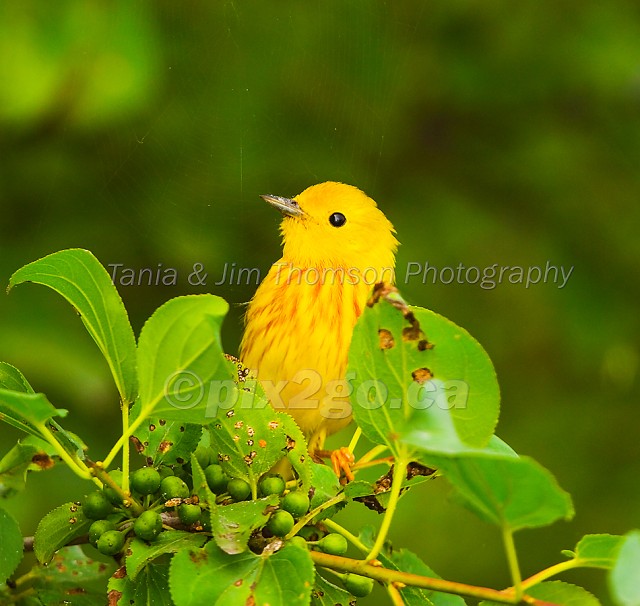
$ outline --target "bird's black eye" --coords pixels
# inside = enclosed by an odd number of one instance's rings
[[[329,218],[329,222],[332,226],[336,227],[340,227],[346,223],[346,218],[342,213],[336,212],[331,214]]]

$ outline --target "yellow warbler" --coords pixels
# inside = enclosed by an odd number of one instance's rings
[[[261,197],[285,215],[281,225],[283,257],[273,265],[249,304],[245,319],[246,324],[239,357],[249,368],[254,369],[274,409],[287,409],[306,435],[311,453],[323,447],[325,437],[349,423],[351,414],[345,377],[348,353],[354,327],[375,282],[392,282],[398,243],[394,236],[395,230],[375,202],[356,187],[336,182],[326,182],[310,187],[292,199],[269,195]]]

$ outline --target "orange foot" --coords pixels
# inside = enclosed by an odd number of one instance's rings
[[[346,447],[342,447],[338,450],[332,451],[330,456],[333,469],[337,476],[340,477],[343,471],[347,483],[353,481],[355,477],[351,470],[351,466],[354,464],[355,460],[354,454]]]
[[[351,466],[355,463],[355,458],[352,452],[346,447],[341,447],[340,449],[331,451],[327,450],[315,450],[311,455],[314,461],[321,463],[327,458],[331,458],[332,467],[335,473],[341,480],[343,484],[354,480],[355,477],[351,470]]]

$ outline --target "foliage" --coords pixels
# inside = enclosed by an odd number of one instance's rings
[[[107,591],[112,604],[200,604],[206,595],[207,603],[292,605],[346,603],[371,592],[374,580],[385,587],[393,604],[462,604],[465,597],[484,599],[484,603],[597,604],[597,600],[580,587],[548,579],[569,569],[581,567],[607,569],[612,597],[622,606],[639,604],[636,581],[640,565],[638,530],[625,536],[587,535],[564,560],[522,580],[513,535],[518,530],[543,526],[574,514],[571,499],[546,469],[528,457],[519,456],[493,434],[499,409],[497,380],[489,356],[467,332],[428,310],[407,305],[395,288],[378,284],[355,330],[349,361],[352,408],[358,429],[376,445],[353,466],[355,482],[341,482],[329,468],[309,459],[303,436],[289,415],[271,410],[260,388],[240,363],[224,356],[219,331],[228,305],[213,295],[177,297],[162,305],[144,325],[136,346],[124,306],[104,267],[86,250],[74,249],[55,253],[21,268],[11,278],[10,287],[32,281],[51,287],[73,305],[107,362],[121,397],[122,434],[104,460],[93,461],[90,448],[57,422],[68,414],[35,392],[19,371],[5,363],[0,376],[0,418],[29,435],[0,460],[0,481],[5,498],[21,492],[27,472],[63,462],[93,489],[82,503],[66,502],[42,518],[33,539],[23,539],[17,522],[0,508],[0,528],[2,536],[0,600],[22,606],[58,604],[73,595],[76,604],[88,604]],[[450,483],[462,503],[501,532],[513,585],[503,591],[441,579],[417,554],[391,546],[387,536],[401,495],[439,477]],[[366,506],[384,512],[379,528],[354,533],[332,520],[338,510]],[[294,516],[280,506],[287,494],[306,492],[310,500]],[[149,470],[135,477],[130,489],[131,438]],[[38,562],[30,571],[14,574],[25,549],[33,549]],[[290,464],[285,490],[270,470],[283,458]],[[111,556],[111,566],[90,560],[87,532],[101,554]],[[383,473],[376,483],[359,478],[361,469],[379,464]],[[163,436],[160,442],[150,439],[157,430]],[[122,472],[113,469],[118,456]],[[246,493],[231,486],[246,485]]]

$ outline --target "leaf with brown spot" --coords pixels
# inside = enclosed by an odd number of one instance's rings
[[[384,507],[380,504],[379,500],[374,495],[368,495],[363,497],[354,497],[354,500],[362,503],[369,509],[377,513],[381,514],[386,511]]]
[[[216,451],[218,460],[229,477],[240,477],[252,484],[256,483],[261,475],[269,471],[278,461],[287,456],[301,485],[308,489],[309,475],[307,463],[299,459],[306,451],[306,442],[302,433],[292,418],[284,413],[274,411],[269,404],[261,387],[255,379],[245,379],[240,390],[238,383],[233,387],[237,390],[234,397],[235,405],[217,418],[209,427],[212,448]],[[235,371],[235,366],[231,365],[231,370]]]
[[[55,462],[50,456],[45,453],[36,453],[32,458],[32,463],[41,469],[48,469],[54,466]]]
[[[143,444],[136,436],[132,436],[131,435],[130,440],[138,454],[142,454],[144,451],[145,446]]]
[[[202,550],[207,556],[206,562],[195,563],[190,559],[189,550],[181,551],[174,556],[171,563],[169,581],[171,596],[176,606],[200,606],[204,604],[257,604],[273,606],[308,606],[315,575],[313,562],[307,549],[286,544],[274,553],[258,556],[249,551],[235,555],[228,555],[211,540]]]
[[[407,467],[407,475],[406,473],[407,480],[411,480],[412,478],[421,476],[423,477],[427,477],[431,476],[438,471],[427,466],[421,464],[417,462],[411,462]]]
[[[149,562],[137,577],[136,581],[132,581],[128,576],[120,578],[112,577],[109,581],[108,589],[120,594],[119,602],[120,606],[175,606],[170,597],[168,580],[169,572],[169,563],[164,563]],[[95,601],[94,604],[100,604],[100,601]]]
[[[315,580],[314,587],[311,596],[311,606],[348,606],[355,603],[348,592],[325,579],[317,573]]]
[[[143,424],[135,433],[135,439],[140,448],[137,445],[137,451],[151,461],[150,466],[157,466],[161,464],[172,465],[177,464],[179,459],[188,460],[191,452],[195,450],[202,435],[202,426],[194,424],[185,424],[178,421],[167,421],[163,423],[157,419],[152,419],[149,424]],[[139,404],[135,404],[132,416],[138,414]],[[154,430],[150,431],[150,426],[155,426]],[[180,431],[182,426],[185,431]]]
[[[390,349],[394,347],[395,343],[392,333],[388,329],[380,328],[378,332],[380,342],[379,345],[381,350],[386,350]]]
[[[205,557],[205,554],[196,549],[205,544],[208,538],[206,535],[177,530],[168,530],[161,533],[154,542],[148,543],[136,537],[130,542],[130,553],[126,560],[127,577],[132,581],[137,581],[139,575],[148,564],[164,554],[172,554],[185,549],[193,549],[194,557]]]
[[[486,352],[466,331],[445,318],[428,310],[407,305],[395,288],[379,288],[374,294],[372,305],[366,308],[356,324],[349,353],[348,375],[353,376],[351,401],[355,420],[367,438],[376,444],[386,444],[393,455],[417,459],[424,456],[424,449],[437,438],[439,447],[457,449],[461,441],[472,447],[484,447],[493,433],[499,413],[499,390],[494,368]],[[390,332],[395,344],[392,349],[380,350],[380,330]],[[431,348],[424,334],[438,346]]]
[[[217,507],[211,518],[211,524],[214,539],[221,549],[230,554],[238,554],[247,550],[250,537],[254,530],[261,528],[266,524],[273,509],[279,502],[279,496],[271,495],[260,499],[235,503],[222,507]]]
[[[412,312],[408,312],[404,314],[405,319],[410,323],[410,326],[403,328],[402,333],[402,337],[404,341],[413,341],[421,339],[424,335],[420,327],[419,323]]]
[[[39,562],[45,564],[49,562],[57,551],[74,539],[87,533],[92,521],[85,517],[81,507],[72,502],[60,506],[50,512],[40,520],[34,538],[34,552]]]
[[[107,583],[112,573],[117,572],[115,563],[111,562],[109,565],[93,560],[87,556],[79,545],[63,547],[55,555],[49,567],[37,566],[31,569],[30,576],[33,584],[37,589],[38,598],[45,604],[77,604],[82,606],[104,603],[104,597],[107,592]]]
[[[418,350],[421,351],[429,350],[435,348],[434,344],[431,343],[426,340],[427,339],[423,339],[419,341],[418,346]]]
[[[51,445],[33,436],[28,436],[19,442],[0,459],[0,497],[7,498],[13,496],[24,489],[27,474],[32,471],[38,472],[52,468],[55,464],[54,451]]]
[[[412,371],[411,375],[413,380],[418,383],[422,384],[432,379],[433,375],[429,369],[425,367]]]

